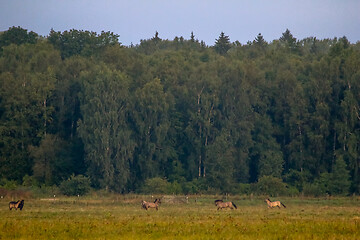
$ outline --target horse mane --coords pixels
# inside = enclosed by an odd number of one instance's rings
[[[219,202],[223,202],[223,200],[218,199],[220,200],[215,200],[215,203]]]

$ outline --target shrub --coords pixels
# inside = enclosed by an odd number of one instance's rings
[[[270,176],[264,176],[259,179],[257,183],[253,185],[253,189],[256,194],[261,195],[277,196],[280,195],[286,195],[288,194],[287,189],[285,183],[283,183],[281,179]]]
[[[90,180],[89,178],[82,175],[78,175],[76,176],[72,175],[68,180],[63,181],[60,185],[60,192],[65,195],[69,196],[84,195],[88,193],[91,189],[90,184]]]
[[[326,194],[326,191],[325,191],[323,186],[317,183],[312,183],[314,184],[308,183],[306,184],[304,184],[302,193],[306,196],[311,196],[315,197],[322,196]]]
[[[244,195],[248,195],[251,194],[251,184],[239,183],[240,184],[235,184],[237,185],[233,188],[235,189],[234,192],[236,194]]]
[[[9,190],[13,190],[17,188],[18,187],[18,183],[17,182],[13,180],[1,179],[0,182],[0,186],[4,188],[5,189]]]
[[[182,186],[176,181],[173,182],[168,185],[168,188],[167,193],[172,194],[182,194],[183,192]]]
[[[182,185],[183,193],[188,194],[194,194],[199,193],[199,189],[197,184],[195,183],[197,182],[191,181],[189,182],[183,182]]]
[[[39,183],[34,176],[25,175],[23,178],[23,181],[22,186],[27,187],[37,187],[41,185]]]
[[[48,186],[44,184],[43,184],[36,187],[32,187],[31,190],[34,196],[41,198],[44,197],[52,197],[53,195],[57,195],[61,194],[61,193],[58,186],[54,185],[50,186]]]
[[[154,194],[152,193],[158,194],[162,194],[167,193],[167,192],[169,188],[169,184],[166,180],[159,177],[154,177],[156,178],[152,178],[145,180],[145,182],[141,188],[141,192],[145,194]]]
[[[297,188],[299,192],[303,191],[303,189],[304,185],[310,181],[312,176],[310,172],[305,170],[303,171],[299,171],[291,169],[290,169],[288,173],[284,176],[284,181],[288,184]]]

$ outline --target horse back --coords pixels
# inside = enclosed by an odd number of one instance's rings
[[[18,205],[19,205],[20,201],[10,201],[9,204],[9,208],[11,211],[13,207],[14,208],[17,209]]]

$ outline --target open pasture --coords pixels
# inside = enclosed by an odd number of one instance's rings
[[[195,202],[195,197],[190,197],[188,203],[183,198],[179,197],[179,201],[169,198],[163,200],[158,211],[151,209],[147,211],[141,207],[141,200],[152,200],[143,196],[120,196],[103,198],[75,198],[39,199],[26,199],[23,210],[9,210],[8,205],[9,201],[0,199],[0,239],[328,239],[359,239],[360,233],[360,198],[316,199],[284,198],[274,198],[274,200],[281,200],[287,208],[280,208],[268,209],[263,198],[232,197],[228,199],[238,205],[236,210],[224,209],[218,211],[214,203],[215,197],[211,196],[198,197]]]

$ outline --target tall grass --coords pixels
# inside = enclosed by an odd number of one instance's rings
[[[163,201],[159,211],[152,209],[148,211],[141,208],[140,203],[141,199],[136,196],[114,196],[106,198],[65,198],[54,200],[47,200],[26,199],[23,211],[8,210],[8,201],[0,200],[0,239],[359,239],[360,233],[360,202],[357,198],[325,199],[277,199],[284,202],[287,208],[277,209],[268,209],[263,199],[251,199],[240,197],[234,197],[230,200],[236,203],[238,209],[217,211],[213,201],[215,197],[198,197],[195,203],[195,197],[191,197],[188,203],[184,201]]]

